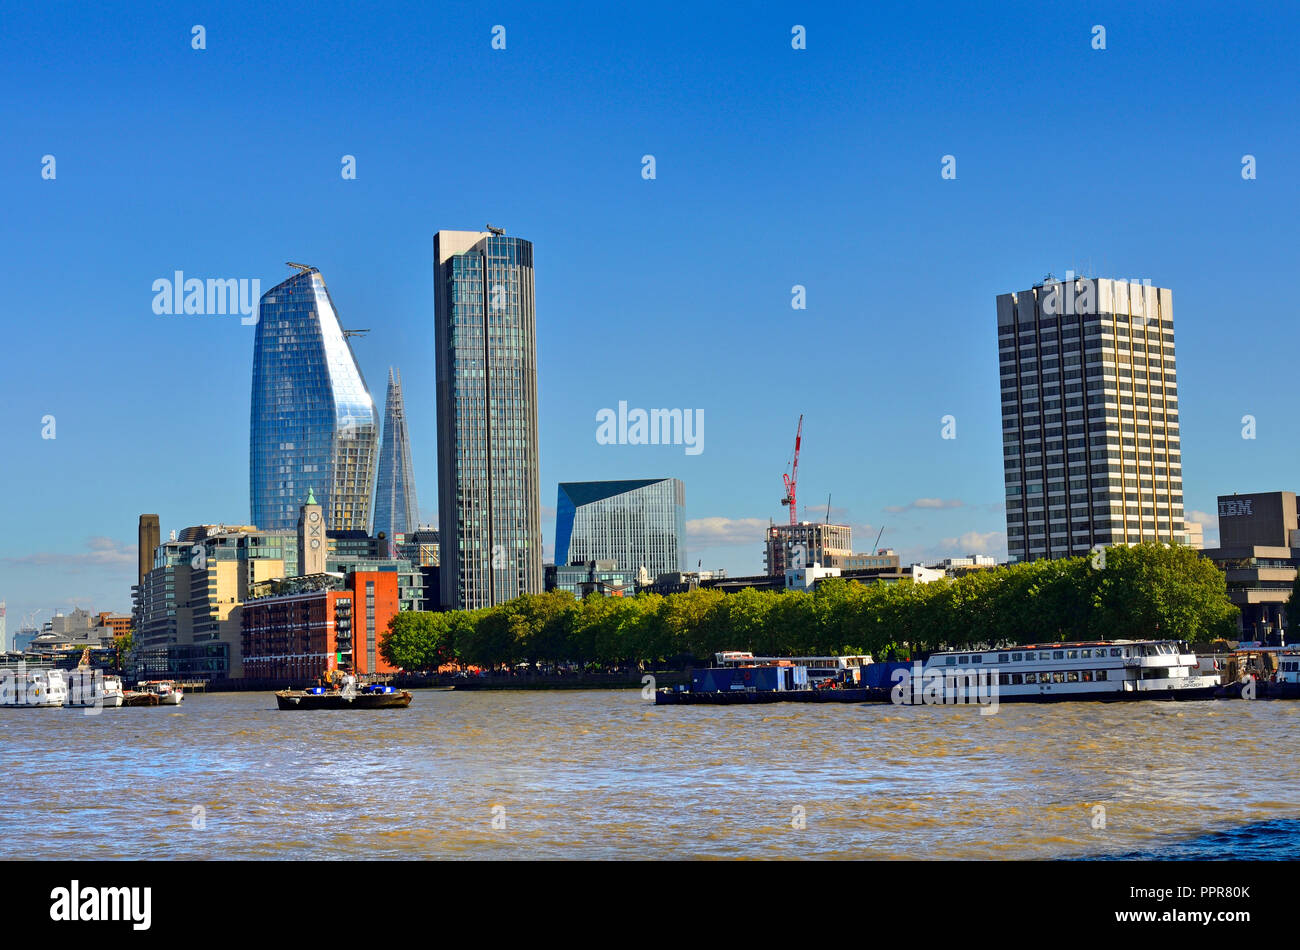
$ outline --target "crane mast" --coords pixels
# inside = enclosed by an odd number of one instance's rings
[[[783,505],[789,506],[790,522],[792,526],[797,524],[797,498],[796,493],[798,464],[801,440],[803,414],[799,418],[792,464],[790,473],[783,475],[785,494],[781,501]]]

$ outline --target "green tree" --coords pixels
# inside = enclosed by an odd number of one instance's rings
[[[379,643],[379,651],[388,664],[409,671],[433,670],[456,659],[449,613],[410,611],[397,614],[391,620],[386,634]]]

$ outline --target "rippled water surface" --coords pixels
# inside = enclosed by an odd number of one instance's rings
[[[692,857],[1033,858],[1114,855],[1166,856],[1196,839],[1222,843],[1223,858],[1268,857],[1271,845],[1295,855],[1300,774],[1292,749],[1300,718],[1300,702],[1235,702],[1009,705],[986,717],[975,708],[811,704],[738,707],[654,707],[636,691],[456,692],[420,690],[407,711],[279,712],[270,693],[188,695],[182,707],[115,709],[92,717],[73,710],[0,709],[0,744],[5,778],[0,827],[10,856],[113,858],[665,858]],[[1261,825],[1278,833],[1233,835],[1233,829]]]

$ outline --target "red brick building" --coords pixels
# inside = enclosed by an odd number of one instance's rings
[[[248,678],[271,678],[309,684],[329,669],[339,668],[363,674],[396,672],[383,659],[378,649],[391,619],[399,612],[398,574],[390,571],[378,572],[357,571],[342,577],[326,574],[275,583],[280,591],[244,601],[241,625],[244,676]]]

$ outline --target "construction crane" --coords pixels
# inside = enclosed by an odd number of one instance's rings
[[[345,329],[342,331],[345,338],[367,334],[371,330],[367,329],[361,329],[349,330]]]
[[[783,505],[789,506],[790,516],[790,522],[792,526],[797,524],[797,508],[796,491],[798,462],[801,442],[802,423],[803,417],[801,413],[797,430],[792,464],[790,473],[782,475],[785,487],[785,494],[781,501]]]
[[[293,262],[286,262],[286,266],[294,267],[299,269],[301,273],[307,273],[314,269],[314,266]]]

